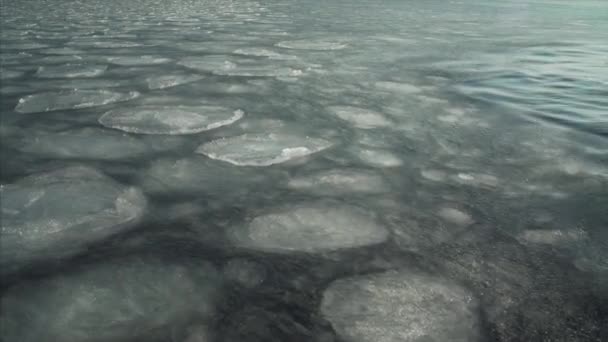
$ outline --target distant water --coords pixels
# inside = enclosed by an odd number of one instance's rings
[[[265,341],[365,342],[608,341],[608,2],[600,0],[398,1],[108,0],[0,1],[0,182],[2,234],[0,238],[0,339],[4,342],[136,342],[250,342]]]

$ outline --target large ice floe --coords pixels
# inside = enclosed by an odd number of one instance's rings
[[[41,132],[26,136],[22,139],[18,149],[24,152],[35,154],[43,157],[58,158],[92,159],[101,160],[110,160],[130,158],[140,156],[151,150],[151,147],[143,141],[137,138],[124,133],[102,128],[89,128],[76,129],[58,132]]]
[[[205,143],[198,148],[195,152],[205,155],[210,158],[224,161],[233,164],[243,166],[268,166],[283,163],[295,158],[302,157],[321,151],[330,147],[332,144],[329,140],[322,139],[283,133],[272,133],[268,134],[245,134],[228,138],[220,139]]]
[[[105,90],[81,90],[76,89],[56,92],[46,92],[26,96],[20,99],[15,111],[26,114],[29,113],[46,112],[60,110],[78,109],[99,106],[119,102],[131,100],[141,95],[135,91],[124,93]]]
[[[95,77],[101,75],[107,69],[107,65],[87,64],[64,64],[66,65],[54,66],[43,66],[39,67],[35,75],[40,78],[67,78],[90,77]]]
[[[390,120],[381,113],[361,108],[349,106],[332,106],[327,109],[339,118],[350,123],[357,128],[364,129],[370,129],[382,127],[387,127],[392,124]]]
[[[335,40],[313,39],[300,39],[302,40],[282,41],[276,44],[277,47],[285,48],[289,49],[310,50],[322,51],[333,50],[337,50],[344,49],[348,45],[341,41]]]
[[[170,263],[151,258],[132,258],[77,268],[67,273],[7,289],[1,304],[0,329],[0,339],[5,342],[115,342],[138,341],[181,341],[187,337],[189,321],[196,321],[201,328],[212,316],[220,284],[218,272],[207,262],[191,262],[184,264]]]
[[[167,134],[172,135],[191,134],[198,133],[231,124],[244,116],[243,110],[234,110],[223,107],[207,105],[201,105],[199,106],[151,106],[131,108],[121,108],[107,112],[99,118],[99,122],[104,126],[132,133],[147,134]]]
[[[440,342],[444,341],[459,342],[474,342],[480,340],[480,323],[477,315],[478,302],[469,291],[457,284],[438,277],[410,271],[392,271],[384,273],[347,278],[335,281],[324,292],[320,311],[331,323],[338,334],[348,342]]]
[[[146,200],[138,189],[124,186],[95,170],[87,167],[75,166],[29,176],[15,183],[0,186],[0,192],[2,200],[0,204],[2,219],[1,226],[0,253],[3,271],[9,270],[21,263],[76,253],[89,244],[101,240],[136,224],[144,213]]]
[[[249,249],[280,253],[299,252],[326,252],[349,248],[362,247],[382,243],[388,238],[389,233],[377,220],[373,214],[358,207],[329,202],[298,205],[284,208],[254,218],[245,225],[232,227],[228,233],[229,239],[236,245]]]
[[[324,195],[340,195],[346,193],[357,193],[374,194],[386,192],[388,188],[382,176],[371,171],[352,169],[336,169],[334,170],[322,171],[309,175],[292,178],[289,182],[287,187],[297,190],[311,192]]]

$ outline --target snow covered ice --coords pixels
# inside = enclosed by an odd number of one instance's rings
[[[384,273],[341,279],[330,284],[323,294],[321,312],[330,322],[339,335],[349,341],[358,342],[386,342],[401,341],[405,342],[434,341],[474,342],[480,340],[480,319],[478,315],[478,302],[471,292],[456,283],[437,277],[409,271],[393,271]]]
[[[2,185],[1,190],[2,230],[1,251],[3,271],[13,268],[15,263],[43,260],[50,257],[65,256],[78,252],[89,244],[100,241],[136,224],[144,212],[146,200],[138,189],[122,185],[93,169],[86,167],[71,167],[29,176],[15,183]]]
[[[172,135],[191,134],[198,133],[231,124],[243,117],[244,112],[238,109],[236,110],[215,106],[202,105],[193,107],[179,106],[151,107],[142,107],[119,109],[107,112],[100,117],[99,121],[102,125],[127,132],[143,134],[168,134]]]

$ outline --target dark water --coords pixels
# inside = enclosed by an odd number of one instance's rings
[[[608,3],[604,1],[234,1],[59,1],[0,1],[1,125],[1,288],[0,340],[5,342],[146,341],[196,342],[209,341],[428,342],[459,341],[608,341]]]

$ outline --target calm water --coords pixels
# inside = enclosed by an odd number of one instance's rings
[[[119,341],[208,342],[273,341],[361,342],[608,341],[608,3],[604,1],[421,1],[171,0],[0,1],[1,125],[1,290],[0,340],[4,342],[100,342]]]

